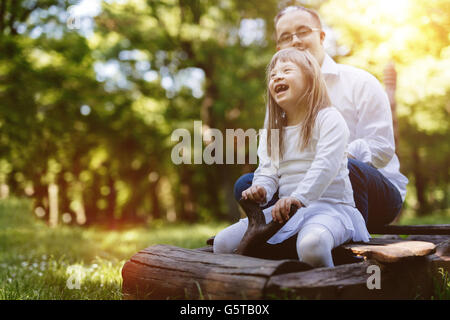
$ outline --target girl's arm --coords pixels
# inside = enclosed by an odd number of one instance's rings
[[[278,183],[279,179],[278,172],[278,165],[272,161],[268,155],[267,148],[267,130],[260,130],[260,137],[258,149],[258,153],[259,165],[254,174],[252,185],[253,186],[257,185],[263,187],[266,191],[266,197],[265,202],[260,204],[262,206],[266,205],[272,198],[278,189]]]
[[[337,109],[333,108],[327,108],[319,112],[316,121],[315,128],[319,133],[319,137],[316,148],[316,154],[314,159],[304,178],[299,184],[295,191],[290,195],[300,200],[306,206],[319,198],[332,182],[337,175],[341,166],[346,159],[347,153],[347,147],[349,136],[349,130],[345,121]]]

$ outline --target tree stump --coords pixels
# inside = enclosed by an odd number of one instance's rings
[[[254,258],[231,254],[212,254],[212,246],[196,249],[186,249],[165,245],[158,245],[147,248],[134,255],[122,268],[124,299],[272,299],[276,298],[341,299],[396,299],[429,298],[433,293],[434,279],[439,268],[450,271],[450,236],[414,236],[409,239],[373,239],[368,243],[356,243],[346,244],[335,249],[334,256],[359,257],[362,262],[341,264],[333,268],[321,268],[313,269],[297,260],[273,260]],[[368,289],[373,268],[379,270],[381,288]]]

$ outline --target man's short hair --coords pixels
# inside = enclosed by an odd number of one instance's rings
[[[274,23],[275,27],[280,18],[285,14],[291,12],[299,10],[301,10],[309,13],[318,24],[319,28],[322,29],[322,24],[320,18],[318,14],[315,10],[307,8],[300,6],[288,6],[279,11],[279,12],[276,17],[275,16]]]

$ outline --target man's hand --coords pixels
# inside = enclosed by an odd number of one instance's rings
[[[348,153],[347,157],[351,159],[355,159],[356,161],[356,158],[352,155],[349,153]]]
[[[282,223],[286,221],[290,218],[289,215],[290,209],[292,204],[296,205],[299,208],[303,207],[303,204],[297,199],[293,197],[286,197],[288,198],[283,198],[277,201],[272,210],[272,216],[273,220]]]
[[[265,188],[260,186],[254,185],[247,189],[242,192],[242,198],[252,200],[258,203],[264,203],[266,200],[266,192]]]

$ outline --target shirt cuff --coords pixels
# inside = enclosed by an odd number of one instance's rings
[[[267,205],[272,199],[277,190],[277,189],[272,187],[269,185],[265,183],[261,183],[257,181],[255,181],[251,184],[254,185],[255,185],[263,187],[266,191],[266,200],[265,202],[260,204],[261,207],[263,207]]]
[[[348,153],[354,157],[358,160],[365,163],[371,163],[372,161],[372,154],[370,149],[369,146],[365,140],[361,139],[357,139],[348,144]]]
[[[310,201],[303,196],[304,195],[298,194],[294,192],[294,193],[291,194],[291,197],[293,197],[300,201],[303,205],[305,207],[307,207],[310,203]]]

